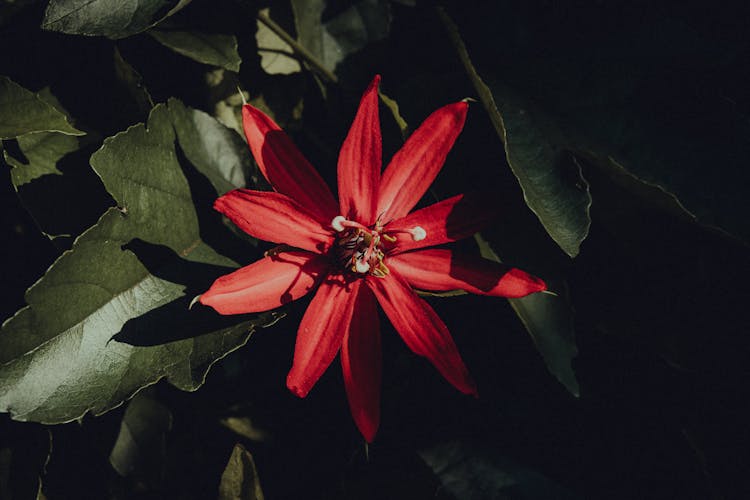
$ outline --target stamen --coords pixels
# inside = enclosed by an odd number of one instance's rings
[[[337,232],[341,232],[345,229],[342,223],[347,220],[344,216],[340,215],[339,215],[335,217],[334,217],[331,223],[332,228]]]
[[[359,259],[355,261],[355,268],[356,272],[361,273],[363,274],[368,272],[370,268],[370,264],[363,259],[361,260],[360,261]]]
[[[411,234],[414,241],[421,241],[425,239],[426,237],[426,231],[420,226],[416,226],[409,231]]]
[[[359,229],[364,231],[369,232],[369,229],[365,226],[357,222],[348,220],[344,216],[341,215],[334,217],[331,223],[332,228],[338,232],[341,232],[345,230],[345,228],[352,228]]]
[[[388,234],[384,233],[380,235],[382,238],[391,243],[397,241],[397,237],[395,235],[399,233],[407,233],[411,235],[414,241],[421,241],[425,239],[427,235],[426,231],[420,226],[416,226],[409,229],[402,229],[390,230]]]

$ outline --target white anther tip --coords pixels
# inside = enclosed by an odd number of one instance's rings
[[[347,220],[344,216],[340,215],[339,215],[335,217],[334,217],[331,223],[332,228],[337,232],[341,232],[345,229],[342,223]]]
[[[416,226],[410,230],[410,232],[414,241],[421,241],[425,239],[426,237],[426,231],[420,226]]]
[[[369,263],[360,260],[356,260],[355,263],[355,268],[358,273],[366,273],[369,271],[370,267]]]

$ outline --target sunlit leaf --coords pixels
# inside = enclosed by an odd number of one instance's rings
[[[97,36],[103,36],[114,39],[120,39],[146,30],[185,7],[192,0],[50,0],[44,15],[42,25],[44,29],[70,34]]]
[[[152,29],[147,32],[160,43],[178,53],[201,63],[219,67],[236,72],[240,70],[241,59],[237,51],[238,47],[237,40],[234,35],[214,34],[195,32]]]
[[[245,343],[254,326],[264,321],[264,317],[235,324],[218,318],[206,309],[188,311],[189,300],[236,263],[216,253],[202,241],[191,190],[176,155],[175,136],[168,107],[160,104],[151,113],[147,126],[140,124],[108,139],[90,161],[119,207],[109,209],[94,226],[82,234],[26,294],[27,306],[3,324],[0,339],[0,411],[10,412],[14,419],[47,422],[70,422],[89,411],[99,414],[119,405],[141,388],[164,378],[182,390],[196,390],[203,382],[208,369],[216,361]]]
[[[258,48],[258,52],[261,58],[261,66],[266,73],[271,74],[291,74],[301,71],[301,67],[299,62],[294,55],[292,47],[262,22],[258,20],[257,22],[256,40]],[[270,9],[266,8],[259,11],[267,16]]]
[[[70,124],[65,114],[38,95],[25,89],[5,76],[0,76],[0,139],[8,139],[34,132],[58,132],[69,135],[84,135],[84,132],[79,131]]]
[[[236,444],[233,450],[227,465],[222,475],[219,490],[218,500],[263,500],[264,496],[258,475],[252,455],[240,444]]]
[[[250,177],[252,166],[248,146],[238,134],[220,123],[205,112],[187,107],[177,100],[171,99],[169,103],[170,112],[180,146],[193,165],[209,179],[218,194],[223,194],[232,189],[251,186]]]

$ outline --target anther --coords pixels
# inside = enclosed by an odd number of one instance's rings
[[[409,231],[414,241],[421,241],[425,239],[426,237],[426,231],[420,226],[416,226],[410,230]]]
[[[355,262],[355,269],[358,273],[362,273],[363,274],[368,272],[370,268],[370,264],[366,261],[357,259]]]
[[[339,215],[335,217],[334,217],[331,223],[332,228],[337,232],[341,232],[345,229],[342,223],[347,220],[344,216],[340,215]]]

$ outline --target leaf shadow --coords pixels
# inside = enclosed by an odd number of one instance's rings
[[[135,254],[152,275],[167,281],[184,285],[184,296],[151,310],[143,315],[128,320],[112,340],[136,346],[153,346],[197,336],[236,325],[242,321],[238,316],[223,316],[206,307],[190,307],[191,301],[210,286],[214,279],[233,270],[222,266],[193,262],[182,258],[166,246],[149,243],[135,238],[122,248]]]

